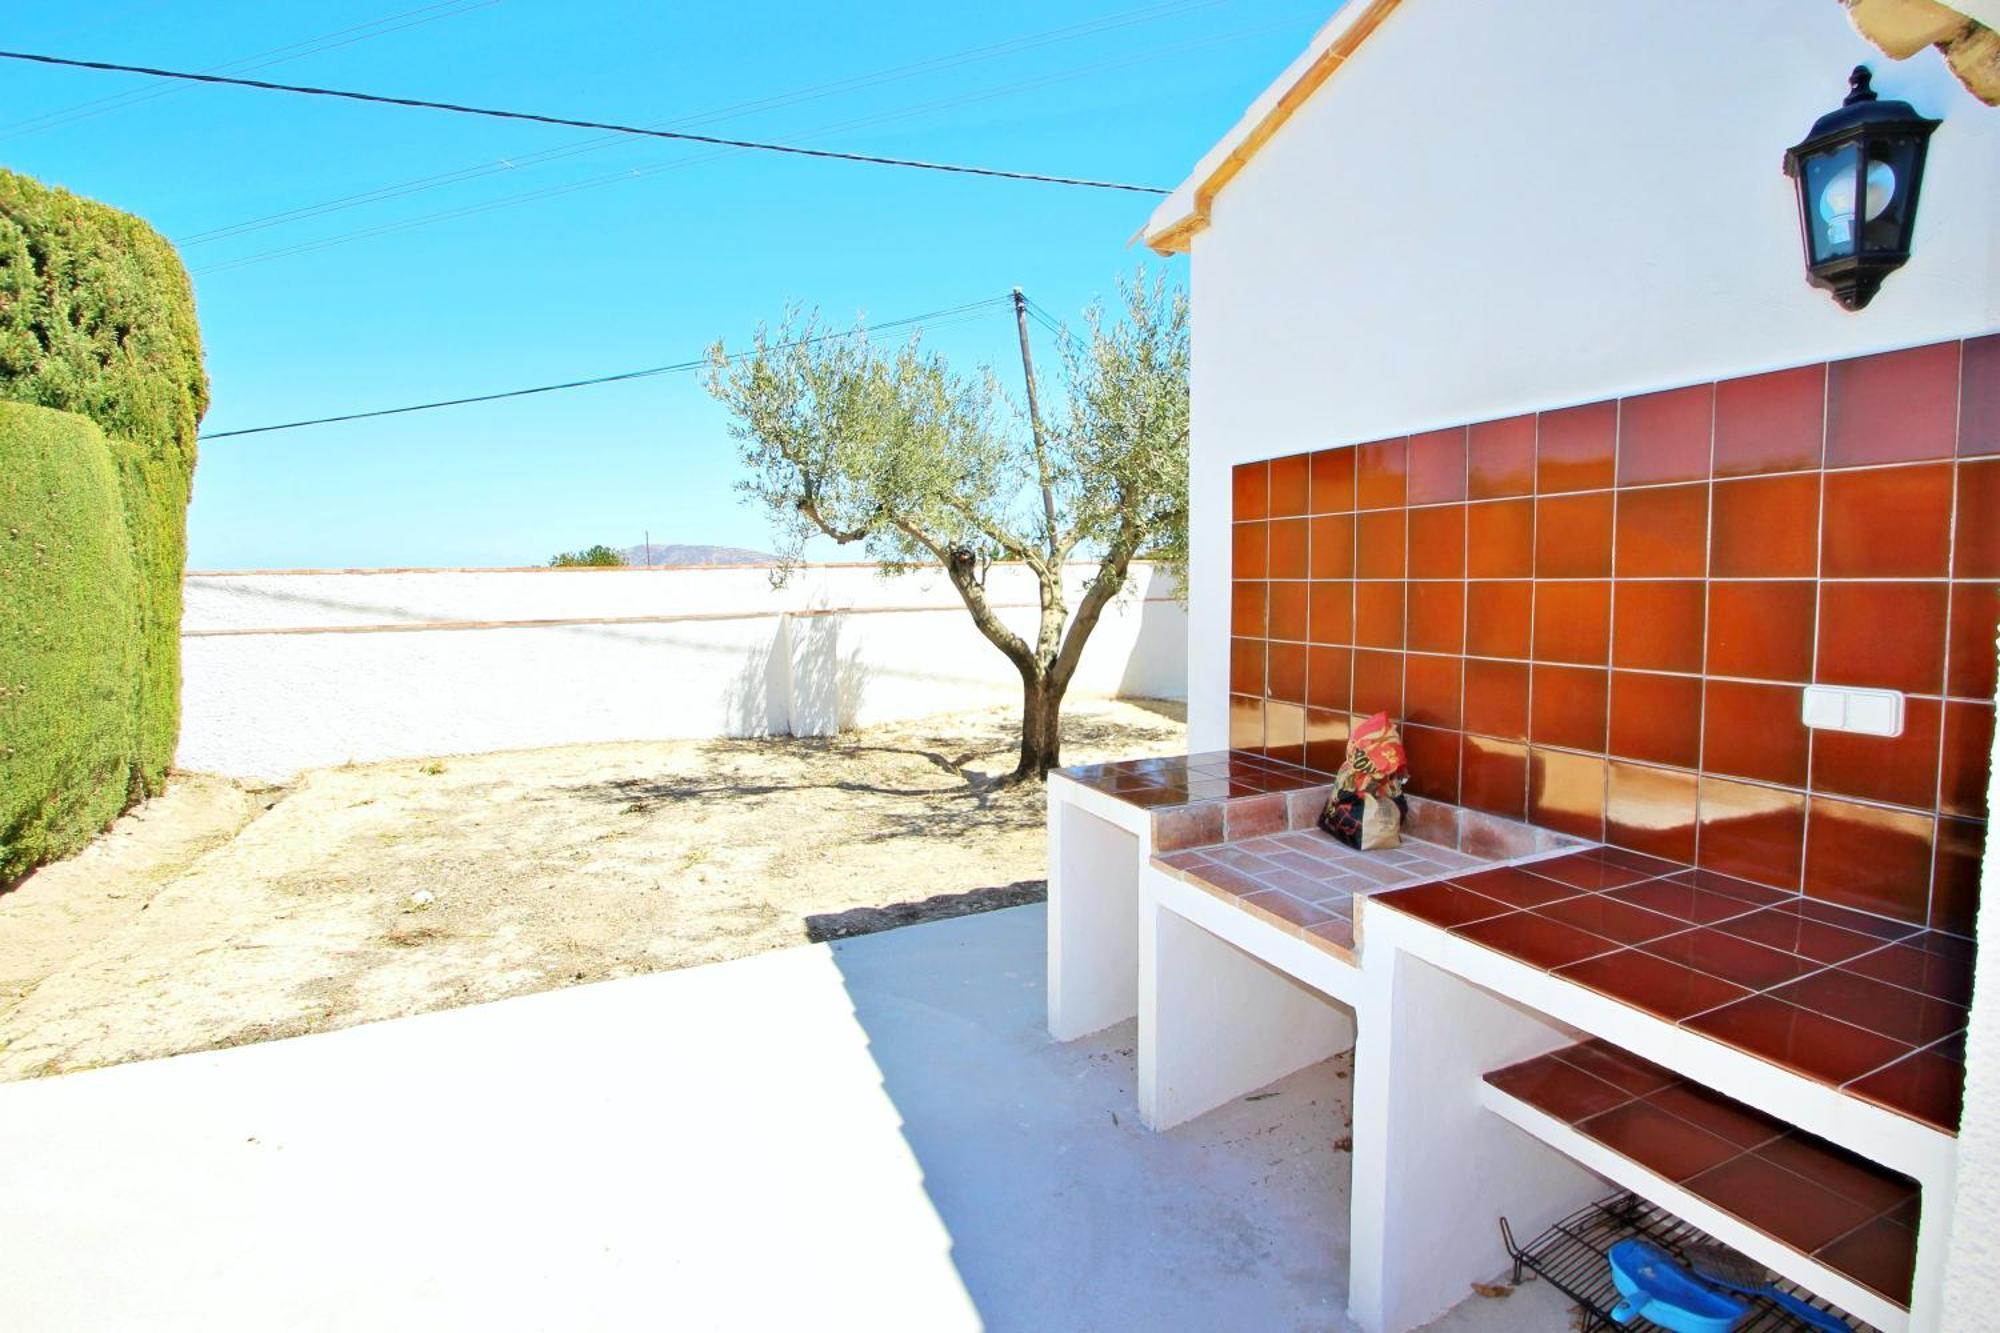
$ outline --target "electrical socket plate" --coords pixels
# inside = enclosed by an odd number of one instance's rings
[[[1899,691],[1816,685],[1803,690],[1802,721],[1808,728],[1845,731],[1860,734],[1892,738],[1902,735],[1904,720],[1904,695]]]

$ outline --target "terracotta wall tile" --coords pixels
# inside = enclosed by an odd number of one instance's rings
[[[1983,700],[1994,699],[1996,691],[1995,653],[1996,626],[2000,624],[2000,583],[1953,584],[1950,611],[1948,693],[1956,697]]]
[[[1699,837],[1698,864],[1721,873],[1786,890],[1799,887],[1805,832],[1805,798],[1801,793],[1704,776],[1700,779],[1698,806]]]
[[[1713,487],[1710,570],[1712,577],[1813,577],[1818,568],[1820,473],[1806,473],[1717,483]]]
[[[1535,550],[1534,573],[1537,578],[1604,578],[1611,573],[1611,552],[1613,493],[1604,491],[1542,498],[1537,503],[1535,519]]]
[[[1356,502],[1359,509],[1399,508],[1407,502],[1407,459],[1406,440],[1399,438],[1356,446]]]
[[[1615,585],[1613,665],[1633,669],[1687,672],[1699,672],[1703,666],[1704,605],[1707,586],[1700,582],[1635,582],[1620,580]]]
[[[1405,629],[1405,584],[1401,581],[1374,581],[1362,580],[1355,583],[1355,644],[1368,647],[1398,649],[1404,647]]]
[[[1957,525],[1951,571],[1955,578],[2000,579],[2000,458],[1959,464],[1958,470]]]
[[[1467,449],[1467,432],[1464,426],[1410,436],[1408,442],[1408,496],[1410,505],[1418,505],[1463,500],[1466,495]]]
[[[1399,509],[1360,513],[1357,520],[1356,569],[1358,576],[1365,579],[1403,578],[1406,568],[1406,547],[1407,511]]]
[[[1284,643],[1274,642],[1267,645],[1267,691],[1270,698],[1283,701],[1303,704],[1306,699],[1306,675],[1307,647],[1301,643]]]
[[[1268,638],[1302,642],[1308,638],[1308,584],[1302,581],[1280,581],[1260,585],[1268,590]]]
[[[1604,581],[1555,582],[1538,583],[1535,594],[1533,652],[1536,660],[1603,666],[1608,660],[1611,583]]]
[[[1476,656],[1526,659],[1531,641],[1534,584],[1525,581],[1511,582],[1474,582],[1467,585],[1467,652]]]
[[[1932,888],[1929,924],[1931,928],[1969,936],[1975,933],[1984,852],[1989,827],[1986,822],[1941,817],[1937,827],[1936,862]]]
[[[1905,701],[1905,725],[1900,737],[1881,737],[1831,730],[1812,732],[1812,784],[1814,790],[1929,810],[1937,807],[1941,705],[1937,700],[1910,696]]]
[[[1268,482],[1270,467],[1268,462],[1260,461],[1236,465],[1232,470],[1232,518],[1239,521],[1264,518],[1268,516]]]
[[[1314,579],[1343,579],[1352,577],[1355,569],[1355,517],[1350,514],[1334,514],[1315,517],[1308,522],[1308,575]]]
[[[1525,816],[1527,789],[1527,747],[1522,744],[1469,735],[1463,736],[1460,771],[1461,803],[1470,808],[1518,819]]]
[[[1832,363],[1829,368],[1826,466],[1833,468],[1863,464],[1949,458],[1956,450],[1960,344],[1953,342],[1888,352]]]
[[[1943,704],[1942,767],[1938,808],[1947,813],[1977,818],[1988,818],[1988,783],[1995,731],[1995,708],[1991,705],[1953,701]]]
[[[1606,839],[1613,844],[1681,862],[1693,862],[1696,854],[1697,783],[1695,774],[1613,760],[1608,765],[1606,816]]]
[[[1338,712],[1309,706],[1306,711],[1306,729],[1305,762],[1307,766],[1328,773],[1336,773],[1343,762],[1350,729],[1350,720],[1344,706]]]
[[[1536,486],[1538,493],[1545,494],[1608,487],[1614,483],[1618,404],[1613,400],[1540,413],[1538,420]]]
[[[1345,645],[1353,643],[1353,623],[1354,587],[1351,581],[1314,582],[1308,585],[1308,638],[1315,644]]]
[[[1261,579],[1268,576],[1268,523],[1261,521],[1234,523],[1232,533],[1232,574],[1235,579]]]
[[[1352,652],[1351,648],[1314,645],[1309,649],[1308,666],[1307,702],[1317,708],[1333,710],[1345,715],[1351,704]]]
[[[1534,491],[1536,455],[1536,416],[1527,415],[1471,425],[1468,432],[1468,496],[1474,500],[1529,495]]]
[[[1366,716],[1382,711],[1393,718],[1401,717],[1403,710],[1402,677],[1403,654],[1397,652],[1357,650],[1354,656],[1353,701],[1352,706],[1355,713]]]
[[[1815,638],[1818,586],[1812,581],[1746,581],[1709,584],[1706,672],[1712,675],[1803,682],[1811,679]]]
[[[1308,500],[1310,459],[1307,454],[1295,454],[1272,460],[1270,466],[1269,489],[1269,512],[1272,517],[1300,516],[1308,513]]]
[[[1705,479],[1709,476],[1714,402],[1714,385],[1699,385],[1625,399],[1621,402],[1617,456],[1617,481],[1619,486]]]
[[[1458,654],[1464,652],[1465,582],[1413,580],[1407,583],[1407,647],[1413,651]]]
[[[1991,334],[1964,342],[1962,350],[1961,383],[1958,454],[1965,457],[2000,454],[2000,334]]]
[[[1408,547],[1408,575],[1412,578],[1463,578],[1466,572],[1465,555],[1466,506],[1457,503],[1413,509],[1409,512]]]
[[[1309,509],[1314,514],[1323,514],[1349,512],[1355,508],[1355,450],[1350,446],[1316,452],[1310,457]]]
[[[1826,368],[1818,364],[1721,382],[1717,387],[1714,457],[1714,474],[1719,477],[1814,469],[1822,465]]]
[[[1411,775],[1407,790],[1410,794],[1440,801],[1455,802],[1459,799],[1460,740],[1457,731],[1413,724],[1402,728]]]
[[[1702,767],[1705,771],[1798,787],[1805,786],[1811,734],[1801,721],[1801,691],[1798,687],[1709,679],[1704,690]]]
[[[1303,763],[1305,709],[1300,705],[1268,699],[1265,706],[1265,752],[1273,758],[1292,763]]]
[[[1530,750],[1529,818],[1533,823],[1597,842],[1604,839],[1606,761],[1601,757],[1544,749],[1537,746]]]
[[[1534,559],[1535,501],[1527,499],[1470,504],[1467,513],[1467,574],[1474,578],[1523,578],[1532,575]]]
[[[1510,740],[1526,740],[1530,693],[1530,672],[1527,664],[1468,658],[1465,667],[1464,727],[1469,732]]]
[[[1265,688],[1265,644],[1262,640],[1238,638],[1231,641],[1229,682],[1231,693],[1263,695]]]
[[[1928,921],[1934,820],[1931,816],[1815,796],[1810,801],[1804,885],[1807,896],[1837,905],[1919,923]]]
[[[1834,578],[1941,577],[1948,573],[1951,551],[1954,464],[1945,463],[1914,466],[1865,468],[1827,473],[1823,494],[1821,576]]]
[[[1267,576],[1274,579],[1305,579],[1308,574],[1307,543],[1308,535],[1307,520],[1300,518],[1273,519],[1268,525],[1269,537]]]
[[[1608,750],[1613,755],[1655,763],[1694,769],[1700,761],[1703,688],[1699,677],[1616,671],[1610,676],[1610,714]]]
[[[1946,617],[1946,585],[1936,583],[1828,582],[1821,584],[1817,680],[1822,683],[1897,689],[1912,693],[1937,693],[1942,683]]]
[[[1460,656],[1412,652],[1405,657],[1405,685],[1404,716],[1411,722],[1439,728],[1457,729],[1461,723],[1461,705],[1465,659]],[[1456,751],[1454,742],[1452,770],[1456,771]]]
[[[1232,584],[1231,618],[1231,635],[1263,638],[1267,628],[1267,585],[1261,582],[1239,581]]]
[[[1605,748],[1608,707],[1609,673],[1602,669],[1536,664],[1532,670],[1529,739],[1536,744],[1602,752]]]
[[[1709,487],[1704,484],[1653,487],[1617,493],[1616,572],[1620,578],[1698,578],[1706,575],[1708,552]]]
[[[1264,702],[1261,697],[1249,697],[1233,693],[1229,702],[1229,745],[1231,749],[1261,750],[1264,742],[1263,713]]]

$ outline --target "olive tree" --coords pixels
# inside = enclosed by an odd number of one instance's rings
[[[942,569],[981,633],[1015,666],[1024,687],[1020,758],[1012,779],[1041,778],[1060,763],[1061,705],[1087,641],[1108,605],[1126,588],[1132,559],[1148,554],[1180,573],[1186,550],[1188,414],[1188,310],[1184,293],[1142,273],[1121,284],[1115,314],[1091,307],[1082,334],[1062,337],[1063,392],[1045,419],[1018,420],[988,369],[962,376],[915,338],[891,350],[872,344],[864,329],[833,331],[815,315],[791,315],[778,330],[760,329],[748,351],[732,355],[720,341],[709,352],[708,388],[728,409],[748,476],[739,489],[769,510],[777,530],[782,580],[814,535],[861,547],[888,572],[931,566]],[[1036,577],[1040,617],[1031,633],[1016,632],[988,597],[986,574],[994,560],[1017,561]],[[1073,610],[1064,585],[1064,567],[1074,560],[1096,562]]]

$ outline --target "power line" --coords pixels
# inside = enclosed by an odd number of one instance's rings
[[[708,364],[706,356],[676,363],[563,382],[401,406],[332,415],[289,422],[203,434],[198,439],[208,441],[505,400],[697,370]],[[941,327],[1012,301],[1011,295],[983,299],[955,307],[871,325],[864,329],[835,331],[777,346],[783,348],[803,346],[828,340],[922,324]]]
[[[405,97],[258,80],[13,51],[0,51],[0,59],[64,67],[134,74],[199,83],[439,111],[489,118],[613,132],[622,134],[816,158],[1057,185],[1156,195],[1169,194],[1164,188],[961,164],[945,163],[707,135]]]

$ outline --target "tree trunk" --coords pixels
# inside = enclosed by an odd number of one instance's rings
[[[1020,761],[1011,779],[1017,781],[1045,779],[1050,770],[1060,767],[1061,707],[1067,681],[1057,683],[1042,675],[1023,670],[1024,698],[1022,718]]]

